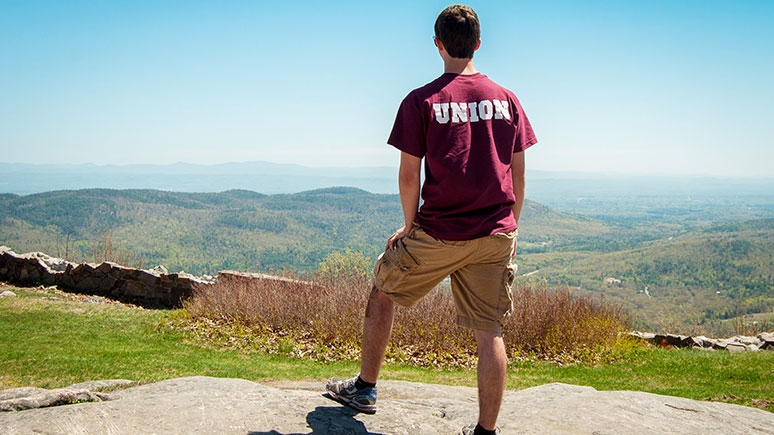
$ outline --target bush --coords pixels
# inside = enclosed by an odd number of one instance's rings
[[[183,301],[183,307],[190,317],[190,328],[206,339],[224,342],[240,347],[257,348],[271,352],[304,356],[311,355],[318,359],[327,360],[338,355],[352,357],[359,341],[362,311],[367,295],[366,286],[344,288],[330,283],[304,281],[291,276],[278,278],[249,279],[221,277],[216,285],[201,287],[195,290],[191,298]],[[215,332],[211,329],[222,329],[233,332],[240,331],[240,339],[235,342],[227,334]],[[294,342],[294,346],[289,347],[288,342]]]
[[[534,283],[526,284],[517,283],[514,289],[514,312],[506,324],[504,337],[510,348],[512,353],[533,353],[545,358],[557,359],[561,361],[596,361],[602,358],[609,358],[622,333],[630,329],[631,319],[623,307],[606,303],[603,298],[596,300],[587,296],[574,296],[568,288],[550,289],[544,284]]]
[[[339,266],[348,262],[338,257],[330,257],[328,272],[308,281],[289,276],[276,279],[221,279],[216,285],[199,288],[183,305],[190,318],[188,327],[203,338],[232,346],[323,360],[355,359],[359,356],[363,317],[371,286],[368,273],[345,273]],[[544,284],[516,284],[514,291],[514,311],[505,324],[504,336],[510,359],[532,356],[552,360],[594,362],[610,358],[621,332],[628,330],[629,320],[623,308],[585,297],[574,297],[568,289],[549,289]],[[442,289],[435,289],[410,310],[397,306],[392,338],[386,354],[387,361],[409,363],[422,366],[472,366],[476,360],[476,348],[472,331],[455,325],[455,308],[450,293]]]

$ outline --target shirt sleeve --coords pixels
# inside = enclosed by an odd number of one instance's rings
[[[421,109],[421,104],[412,92],[404,99],[399,107],[393,127],[387,143],[402,151],[412,155],[416,157],[423,158],[426,152],[426,137],[427,123],[423,116]]]
[[[519,101],[514,97],[515,106],[518,118],[517,131],[514,144],[514,153],[522,152],[538,142],[530,122]]]

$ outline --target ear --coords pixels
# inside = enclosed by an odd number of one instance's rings
[[[438,50],[440,51],[444,51],[445,49],[442,42],[439,38],[436,38],[435,40],[435,44]]]
[[[474,51],[477,51],[480,47],[481,43],[481,39],[479,39],[475,48],[474,47]]]

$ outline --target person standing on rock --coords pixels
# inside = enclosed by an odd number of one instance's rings
[[[325,387],[332,398],[362,412],[376,413],[376,384],[392,329],[395,302],[403,307],[411,307],[446,277],[450,275],[458,325],[474,329],[478,353],[479,421],[463,429],[462,434],[494,434],[505,386],[507,359],[502,333],[504,320],[512,311],[513,302],[511,289],[516,267],[510,262],[515,258],[517,229],[525,192],[525,150],[538,141],[515,94],[493,82],[474,68],[473,55],[480,45],[480,23],[474,10],[464,5],[452,5],[441,12],[436,20],[434,42],[444,65],[444,73],[435,80],[409,93],[401,103],[388,143],[400,151],[399,189],[405,224],[388,238],[385,251],[375,263],[373,287],[365,313],[360,374],[352,379],[330,379]],[[420,186],[421,167],[424,158],[425,180]],[[420,208],[420,188],[423,202]]]

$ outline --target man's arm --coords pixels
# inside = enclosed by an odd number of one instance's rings
[[[524,151],[513,154],[511,166],[513,190],[515,198],[515,202],[512,206],[512,211],[517,224],[519,222],[521,211],[525,196],[525,162]],[[511,255],[511,261],[516,257],[516,243],[514,243]]]
[[[512,206],[512,211],[517,224],[519,220],[525,196],[525,162],[524,151],[513,154],[511,166],[512,174],[513,191],[515,198],[515,202]]]
[[[394,249],[394,243],[398,240],[408,236],[412,229],[418,211],[420,194],[421,180],[421,158],[412,155],[401,151],[401,158],[398,179],[399,191],[404,217],[404,226],[396,231],[388,240],[386,249]]]

